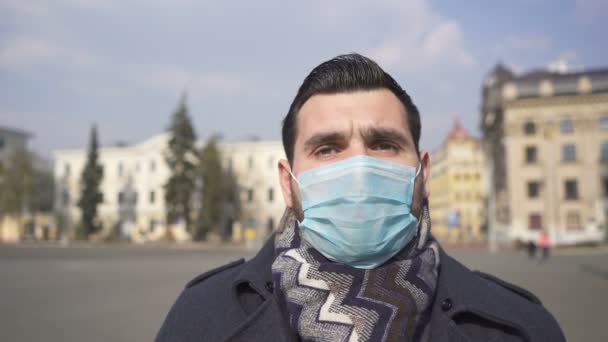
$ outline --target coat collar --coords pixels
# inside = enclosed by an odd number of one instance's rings
[[[269,289],[272,283],[272,275],[271,266],[275,258],[274,237],[274,233],[266,242],[259,252],[252,259],[245,263],[243,267],[235,279],[233,286],[235,292],[234,299],[241,284],[246,283],[262,297],[264,301],[256,310],[249,315],[243,323],[236,327],[229,336],[228,340],[233,341],[275,341],[280,342],[297,341],[297,337],[293,334],[287,321],[280,309],[277,300],[273,294]]]

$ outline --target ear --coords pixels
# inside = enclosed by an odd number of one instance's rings
[[[291,181],[292,177],[290,173],[291,169],[287,160],[281,159],[278,163],[278,167],[279,179],[282,192],[284,200],[286,207],[293,209],[292,196]]]
[[[431,158],[429,153],[425,150],[421,150],[420,155],[420,162],[422,167],[421,174],[423,176],[424,186],[424,197],[428,199],[430,195],[430,189],[429,182],[431,171]]]

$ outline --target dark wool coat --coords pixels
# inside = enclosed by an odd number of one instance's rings
[[[262,341],[298,341],[297,335],[289,326],[287,317],[273,295],[271,267],[275,257],[273,236],[253,259],[246,262],[241,259],[208,272],[197,277],[188,283],[168,314],[156,338],[156,342],[241,341],[245,342]],[[428,329],[429,341],[549,341],[556,342],[565,341],[564,335],[556,321],[535,296],[525,290],[486,274],[471,271],[441,250],[439,278]]]

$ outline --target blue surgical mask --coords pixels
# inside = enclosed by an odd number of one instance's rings
[[[296,177],[292,175],[299,187],[304,218],[299,224],[303,238],[328,259],[362,269],[376,268],[391,258],[405,247],[417,234],[418,220],[411,212],[411,208],[415,181],[420,169],[376,158],[360,155],[302,172]]]

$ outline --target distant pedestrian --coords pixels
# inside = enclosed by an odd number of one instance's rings
[[[533,240],[529,240],[527,245],[528,253],[528,255],[530,259],[534,259],[536,254],[536,245],[534,241]]]
[[[539,234],[537,245],[540,249],[541,247],[542,253],[542,260],[547,260],[550,256],[550,251],[551,245],[548,233],[544,231]]]

